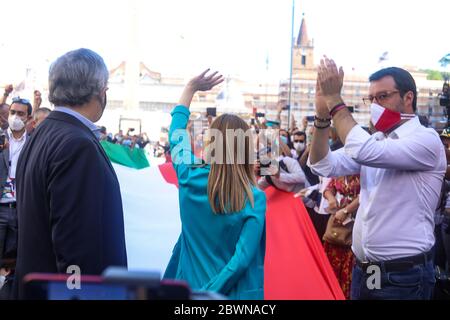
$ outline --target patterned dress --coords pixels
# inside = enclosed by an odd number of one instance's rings
[[[355,261],[355,259],[351,247],[335,245],[324,241],[324,249],[333,268],[344,294],[346,299],[350,299],[350,295],[352,271]],[[333,193],[336,197],[338,209],[344,208],[351,203],[357,198],[360,192],[360,176],[357,175],[343,177],[333,178],[328,185],[327,190]]]

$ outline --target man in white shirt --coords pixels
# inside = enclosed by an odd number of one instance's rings
[[[20,154],[24,146],[27,139],[26,128],[26,123],[31,119],[32,105],[28,100],[19,98],[14,98],[10,107],[8,119],[9,127],[3,134],[5,142],[0,152],[0,261],[5,253],[14,254],[17,248],[17,223],[15,183],[17,162]]]
[[[389,68],[378,71],[370,77],[369,97],[363,99],[365,103],[370,105],[372,126],[378,131],[371,136],[358,125],[343,102],[341,95],[344,74],[342,68],[338,70],[334,61],[324,57],[319,68],[316,101],[316,112],[315,131],[310,156],[308,162],[313,171],[322,176],[333,177],[357,174],[361,175],[360,205],[353,231],[353,251],[357,259],[352,282],[352,299],[431,299],[435,281],[431,250],[434,245],[434,213],[438,203],[446,165],[445,151],[436,131],[421,126],[416,116],[417,90],[414,80],[408,72],[399,68]],[[345,148],[331,153],[327,143],[331,118]]]

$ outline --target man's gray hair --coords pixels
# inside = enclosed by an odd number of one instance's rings
[[[50,67],[49,74],[49,101],[56,106],[80,106],[90,101],[92,97],[99,95],[107,86],[109,76],[109,72],[102,57],[91,50],[82,48],[77,50],[71,51],[58,58]]]

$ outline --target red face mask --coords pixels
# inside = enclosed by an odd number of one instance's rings
[[[376,130],[385,133],[389,131],[401,122],[401,120],[408,119],[408,120],[413,118],[416,116],[413,114],[402,114],[398,112],[387,109],[375,103],[371,103],[371,120]]]

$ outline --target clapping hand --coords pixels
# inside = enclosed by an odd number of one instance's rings
[[[342,103],[341,92],[343,86],[344,74],[343,68],[341,67],[338,69],[334,61],[325,56],[322,60],[318,69],[318,86],[320,89],[320,93],[326,103],[329,110],[339,103]]]

